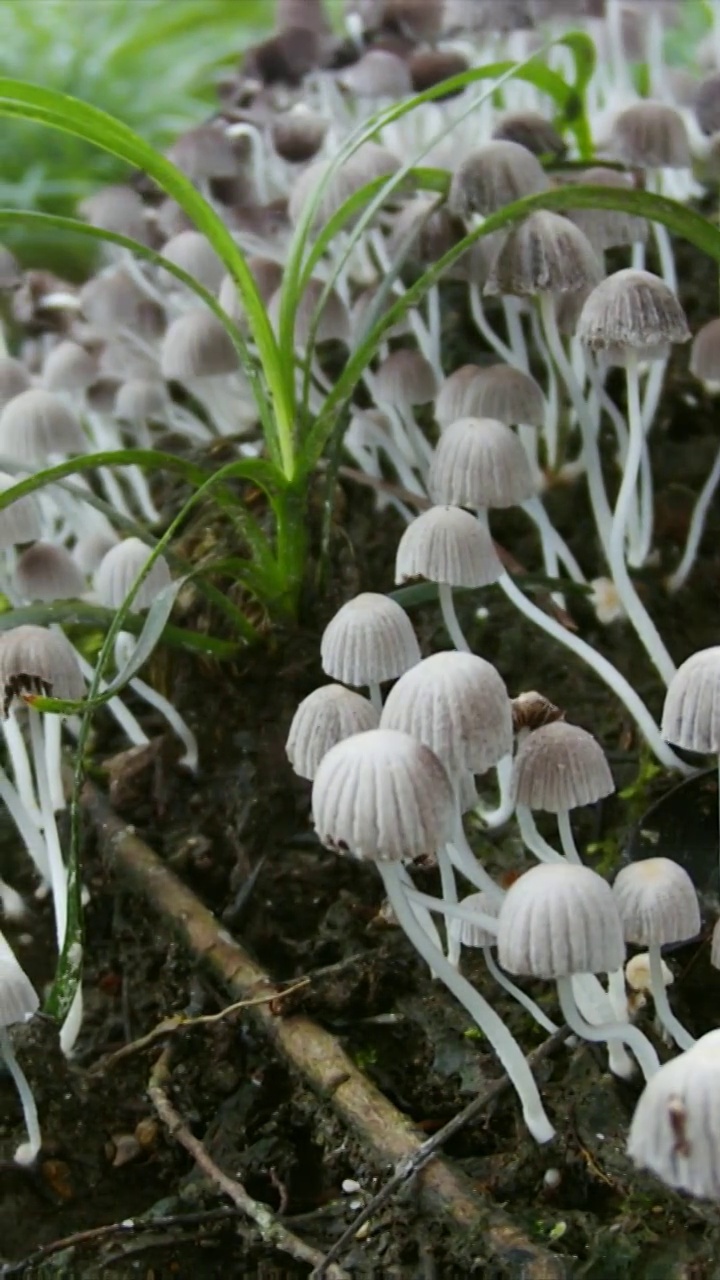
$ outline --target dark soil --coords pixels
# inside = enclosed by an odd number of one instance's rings
[[[177,768],[173,744],[162,737],[145,753],[120,757],[111,725],[99,718],[92,765],[114,805],[278,981],[314,974],[306,1011],[337,1035],[354,1060],[422,1131],[430,1135],[498,1073],[498,1065],[460,1011],[417,962],[398,930],[384,922],[379,882],[371,869],[325,852],[311,835],[308,786],[294,778],[283,754],[285,737],[296,703],[323,680],[317,652],[321,629],[339,603],[359,589],[389,590],[400,523],[388,510],[378,516],[371,492],[347,483],[337,503],[329,584],[307,604],[303,623],[223,669],[163,653],[150,677],[171,691],[201,738],[202,773],[195,779]],[[88,830],[83,873],[90,895],[86,918],[86,1017],[77,1054],[68,1065],[58,1052],[52,1023],[38,1018],[18,1039],[19,1053],[37,1090],[46,1141],[36,1170],[19,1170],[10,1160],[21,1122],[10,1080],[0,1079],[0,1235],[1,1274],[196,1280],[307,1275],[307,1269],[267,1250],[195,1173],[188,1156],[159,1130],[145,1092],[158,1044],[98,1071],[100,1060],[174,1013],[215,1013],[228,1000],[139,900],[108,874]],[[720,1220],[715,1210],[686,1200],[630,1169],[623,1142],[639,1087],[610,1078],[600,1053],[582,1046],[561,1048],[539,1071],[542,1093],[560,1137],[539,1150],[524,1132],[513,1094],[506,1092],[447,1148],[491,1203],[502,1205],[529,1237],[567,1259],[567,1275],[597,1280],[708,1280],[719,1275]],[[236,1016],[175,1034],[171,1089],[174,1105],[217,1162],[320,1248],[328,1248],[384,1174],[240,1017]],[[600,737],[625,796],[579,816],[578,831],[603,871],[618,863],[632,823],[674,780],[652,773],[622,710],[580,664],[533,631],[495,591],[488,591],[489,620],[478,622],[468,601],[465,618],[476,649],[498,666],[513,694],[536,687]],[[655,433],[658,546],[666,567],[676,556],[693,496],[716,448],[715,406],[688,378],[684,352],[673,365]],[[411,1194],[385,1208],[344,1262],[357,1277],[504,1276],[418,1213]],[[675,658],[717,640],[720,513],[716,505],[707,526],[701,563],[680,598],[664,596],[660,569],[644,574],[648,603]],[[674,1003],[691,1031],[700,1034],[715,1025],[720,988],[706,940],[673,954]],[[614,659],[658,712],[662,693],[624,626],[601,629],[581,597],[570,605],[583,634]],[[7,931],[33,981],[43,988],[53,976],[49,905],[38,903],[25,929]],[[12,1267],[52,1240],[141,1215],[173,1218],[173,1223],[83,1244],[26,1267]],[[590,571],[594,552],[581,488],[550,494],[553,514]],[[466,971],[502,1012],[528,1050],[544,1035],[488,981],[481,963],[469,959]],[[538,565],[531,529],[512,513],[494,521],[494,532],[529,569]],[[488,863],[504,877],[526,865],[514,834],[494,835]],[[681,260],[696,326],[709,316],[699,283],[708,265],[687,252]],[[425,653],[447,645],[433,605],[413,611]],[[3,863],[16,857],[12,832],[3,830]],[[535,989],[532,994],[556,1012],[551,994]],[[428,869],[419,880],[434,889],[435,873]],[[647,1015],[642,1023],[666,1055]]]

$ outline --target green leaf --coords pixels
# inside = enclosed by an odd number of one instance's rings
[[[54,624],[67,628],[76,626],[103,632],[107,632],[115,614],[114,610],[85,601],[66,601],[62,600],[16,607],[0,613],[0,633],[27,624],[49,627]],[[238,642],[224,639],[193,630],[189,630],[167,623],[162,634],[162,642],[172,648],[203,655],[219,660],[229,659],[237,655],[240,646]],[[128,613],[124,621],[124,630],[139,635],[142,631],[145,620],[141,614]]]

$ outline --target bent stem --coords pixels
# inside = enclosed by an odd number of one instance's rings
[[[659,944],[650,944],[648,948],[650,979],[650,985],[657,1016],[664,1027],[681,1050],[691,1049],[695,1044],[695,1040],[675,1016],[670,1007],[662,971],[661,950]]]
[[[28,1142],[18,1149],[16,1159],[24,1165],[32,1164],[41,1149],[42,1141],[36,1102],[30,1085],[17,1059],[11,1039],[6,1027],[0,1025],[0,1052],[15,1085],[22,1106]]]
[[[392,863],[379,862],[377,865],[397,920],[413,946],[473,1019],[491,1044],[520,1099],[525,1121],[532,1136],[539,1143],[550,1142],[555,1132],[544,1110],[537,1086],[522,1050],[501,1019],[465,978],[457,972],[442,953],[432,943],[417,922],[404,891],[397,867]]]
[[[557,987],[560,1006],[565,1020],[572,1031],[582,1038],[594,1042],[608,1043],[613,1040],[618,1040],[629,1048],[635,1057],[647,1081],[659,1070],[660,1064],[653,1046],[644,1034],[637,1028],[628,1023],[607,1023],[595,1025],[585,1021],[576,1005],[571,979],[568,975],[557,978]]]
[[[31,746],[48,861],[49,877],[53,900],[58,950],[62,951],[65,939],[67,920],[67,901],[68,895],[67,878],[52,801],[47,770],[46,752],[41,713],[28,706]]]
[[[471,648],[465,637],[457,617],[455,606],[452,586],[446,583],[438,583],[438,590],[439,600],[444,624],[447,632],[456,650],[468,653],[472,652]]]
[[[496,982],[518,1003],[528,1012],[533,1019],[549,1033],[552,1034],[558,1030],[557,1026],[529,995],[513,983],[496,962],[490,946],[484,946],[483,951],[484,958],[489,972]]]

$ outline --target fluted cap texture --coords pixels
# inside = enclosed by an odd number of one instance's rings
[[[442,433],[431,463],[428,480],[429,491],[434,503],[483,508],[505,508],[525,502],[535,491],[535,483],[527,456],[519,439],[508,426],[492,419],[469,417],[456,421]]]
[[[520,745],[513,767],[512,787],[517,803],[531,808],[555,813],[592,803],[614,792],[614,783],[602,748],[593,736],[581,728],[558,719],[531,732]]]
[[[3,698],[3,716],[7,717],[14,700],[23,694],[39,694],[63,700],[79,700],[85,695],[85,684],[74,649],[63,633],[27,623],[0,634],[0,686]]]
[[[94,575],[94,588],[101,603],[108,607],[117,609],[124,601],[151,553],[151,549],[138,538],[129,537],[111,546],[104,556]],[[163,556],[158,556],[135,595],[132,608],[138,612],[149,609],[157,595],[172,582],[168,566]]]
[[[533,296],[539,293],[562,294],[595,285],[601,278],[601,267],[595,251],[583,232],[567,218],[549,211],[538,210],[512,228],[494,261],[484,291],[490,295],[499,294],[523,296]]]
[[[509,365],[495,364],[482,369],[474,386],[474,398],[478,406],[476,410],[477,416],[494,419],[506,424],[522,424],[540,427],[544,426],[546,407],[543,392],[536,380],[528,373]]]
[[[497,941],[499,963],[510,973],[548,979],[556,979],[574,974],[612,972],[620,968],[624,961],[625,949],[620,919],[610,886],[604,879],[588,868],[571,864],[547,863],[525,872],[508,890],[499,912]]]
[[[358,686],[395,679],[421,660],[420,650],[410,619],[401,606],[386,596],[376,593],[361,593],[343,606],[326,627],[321,640],[321,658],[323,670],[334,679],[350,685]]]
[[[700,911],[697,894],[688,873],[677,863],[670,859],[659,857],[634,862],[620,870],[614,882],[613,891],[622,922],[626,940],[643,946],[664,945],[688,941],[699,933],[701,926]]]
[[[455,651],[445,651],[425,659],[401,677],[388,694],[381,717],[381,726],[407,733],[426,745],[439,757],[454,780],[464,771],[481,774],[494,765],[512,749],[511,706],[503,680],[494,667],[479,656]]]
[[[487,217],[520,198],[548,190],[548,179],[537,157],[525,147],[514,141],[494,140],[474,150],[462,162],[452,177],[448,201],[451,211],[462,218],[477,213]]]
[[[415,577],[424,577],[433,582],[442,583],[455,587],[482,587],[498,580],[503,570],[488,531],[474,516],[458,507],[438,506],[425,511],[408,525],[398,547],[395,569],[395,582],[400,583]]]
[[[452,789],[442,764],[428,748],[406,734],[381,728],[352,736],[335,745],[323,758],[316,773],[312,793],[313,822],[319,839],[326,847],[371,861],[411,861],[418,857],[430,855],[451,838],[454,819],[454,803]]]
[[[379,715],[368,699],[338,684],[331,684],[315,690],[300,703],[292,720],[286,744],[286,753],[295,773],[302,778],[313,779],[323,757],[337,743],[353,735],[378,727]]]
[[[473,948],[496,947],[497,936],[479,921],[476,923],[466,919],[448,918],[448,932],[457,937],[463,946]],[[486,916],[497,917],[499,908],[497,900],[485,892],[481,891],[469,895],[462,899],[460,904],[463,908],[477,912]]]
[[[676,746],[700,753],[720,753],[720,646],[714,646],[697,652],[681,664],[671,681],[666,694],[661,723],[661,732],[666,741]]]
[[[682,306],[674,292],[658,277],[649,272],[629,268],[611,274],[589,294],[583,306],[577,325],[577,335],[582,344],[592,350],[612,354],[630,349],[646,354],[656,349],[662,351],[670,344],[683,343],[691,337]]]
[[[610,149],[615,157],[631,167],[646,168],[670,167],[675,168],[689,167],[691,161],[690,146],[687,131],[681,115],[675,108],[659,102],[644,100],[636,103],[619,113],[613,123],[610,140]]]

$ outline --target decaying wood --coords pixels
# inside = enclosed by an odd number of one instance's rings
[[[423,1144],[423,1137],[353,1063],[335,1037],[303,1015],[279,1016],[273,998],[282,995],[267,975],[194,894],[128,826],[113,814],[101,793],[89,783],[83,791],[83,805],[96,830],[101,850],[110,867],[141,895],[225,987],[235,1001],[268,997],[246,1011],[308,1087],[326,1100],[363,1145],[369,1162],[383,1172],[413,1160]],[[441,1158],[435,1158],[419,1172],[416,1183],[418,1200],[426,1212],[436,1215],[472,1241],[499,1267],[498,1273],[527,1280],[561,1280],[566,1275],[562,1259],[529,1240],[506,1213],[485,1201],[463,1174]]]

